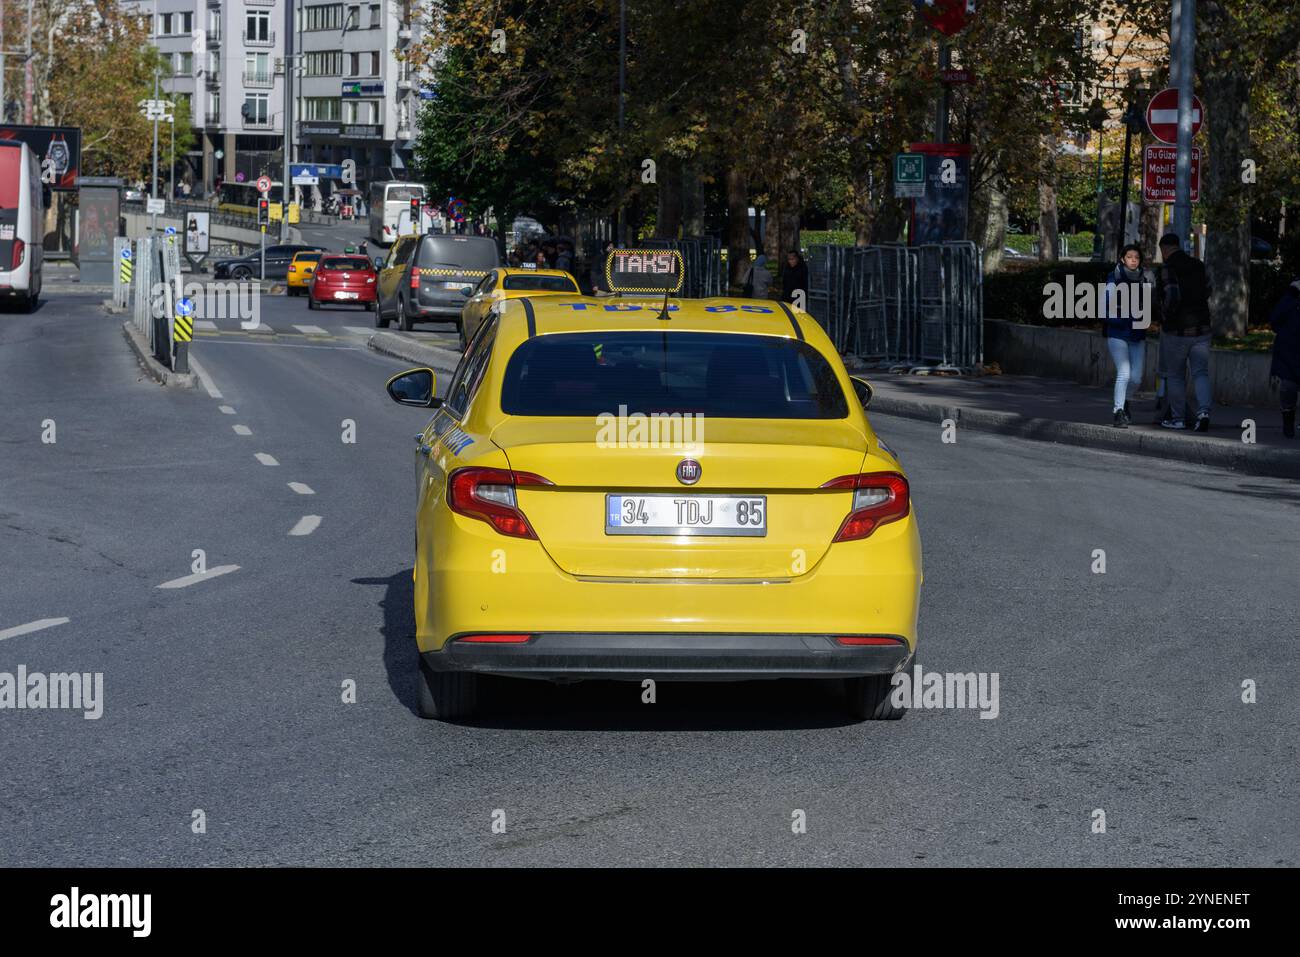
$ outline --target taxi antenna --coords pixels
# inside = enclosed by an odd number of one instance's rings
[[[668,312],[668,302],[670,294],[672,290],[672,286],[665,286],[665,295],[663,305],[660,313],[657,318],[663,321],[667,321],[671,319]]]

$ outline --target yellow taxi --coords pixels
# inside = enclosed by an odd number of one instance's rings
[[[578,294],[579,287],[574,277],[565,270],[510,267],[492,269],[476,286],[462,309],[460,331],[462,350],[484,319],[501,302],[512,299],[553,294]]]
[[[287,273],[287,295],[301,295],[306,293],[318,262],[324,253],[320,250],[299,252],[294,255],[289,265]]]
[[[676,299],[548,295],[506,299],[477,327],[442,397],[431,368],[408,369],[387,381],[388,394],[400,404],[437,410],[416,439],[418,480],[414,603],[420,715],[453,720],[475,712],[481,675],[550,679],[835,679],[842,682],[851,714],[864,719],[897,719],[903,715],[890,680],[914,661],[922,570],[920,539],[906,475],[895,454],[879,441],[866,414],[871,385],[848,375],[831,341],[812,318],[779,302],[738,299]]]

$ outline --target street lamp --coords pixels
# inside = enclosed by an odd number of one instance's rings
[[[1102,99],[1098,96],[1093,99],[1085,115],[1090,129],[1097,133],[1097,213],[1092,255],[1093,261],[1099,261],[1102,257],[1102,220],[1104,199],[1102,162],[1103,156],[1103,144],[1102,135],[1108,114]]]

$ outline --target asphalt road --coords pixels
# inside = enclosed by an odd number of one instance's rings
[[[368,312],[307,311],[303,300],[267,299],[261,318],[275,333],[204,333],[192,350],[220,395],[164,389],[143,378],[113,318],[85,299],[52,298],[34,315],[0,314],[0,670],[103,672],[103,717],[67,711],[0,711],[0,865],[724,864],[951,865],[1297,865],[1300,861],[1298,658],[1300,491],[1295,485],[1116,454],[972,433],[944,445],[938,425],[878,417],[875,423],[909,468],[925,551],[920,660],[926,670],[999,674],[999,716],[983,720],[977,710],[915,710],[899,723],[850,724],[829,689],[796,683],[660,684],[657,704],[642,705],[637,684],[501,685],[490,718],[455,726],[415,717],[411,593],[413,440],[426,415],[388,402],[382,383],[403,364],[364,349]],[[157,587],[191,575],[194,549],[204,549],[207,568],[239,567],[184,587]],[[24,623],[67,617],[68,622],[3,638]],[[1258,703],[1242,704],[1242,682],[1257,683]],[[1093,573],[1095,549],[1105,549],[1106,574]],[[806,813],[806,833],[792,832],[794,812]]]

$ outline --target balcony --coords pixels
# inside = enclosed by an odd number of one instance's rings
[[[411,40],[413,35],[411,26],[407,23],[399,24],[399,28],[397,32],[397,37],[399,41],[408,42]]]
[[[268,89],[273,87],[274,83],[274,75],[267,71],[245,71],[243,74],[243,85],[247,88],[255,88]]]
[[[241,117],[242,124],[242,128],[248,130],[256,130],[263,131],[270,130],[274,127],[270,118],[253,118]]]
[[[242,35],[244,44],[250,47],[273,47],[275,44],[275,32],[271,31],[264,36],[259,36],[255,33],[251,34],[245,30]]]
[[[221,124],[221,114],[218,112],[209,111],[204,114],[204,123],[205,127],[219,127]]]
[[[413,71],[407,70],[402,70],[397,74],[396,83],[398,90],[403,91],[409,91],[414,88],[415,80]]]
[[[222,39],[222,33],[220,29],[209,29],[205,31],[206,44],[211,48],[220,46]]]
[[[277,0],[245,0],[245,5],[255,7],[272,7],[276,5]]]

